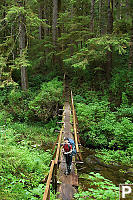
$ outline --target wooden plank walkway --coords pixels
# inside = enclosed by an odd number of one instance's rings
[[[69,88],[64,86],[64,90],[65,102],[63,111],[63,115],[62,122],[59,123],[62,124],[62,127],[56,141],[53,150],[52,148],[52,152],[54,152],[51,164],[50,165],[50,170],[49,175],[45,178],[44,182],[46,182],[47,180],[45,191],[43,196],[43,200],[49,200],[50,198],[50,184],[52,180],[52,186],[54,190],[57,195],[58,193],[57,198],[61,200],[72,200],[74,196],[75,195],[73,194],[77,192],[78,184],[78,176],[77,172],[76,165],[75,157],[73,157],[71,173],[69,175],[65,175],[66,167],[66,166],[65,158],[61,150],[62,148],[62,144],[64,141],[64,137],[67,137],[72,139],[75,140],[76,148],[78,157],[80,161],[82,161],[82,157],[80,151],[78,143],[79,142],[79,137],[77,134],[77,124],[76,126],[77,120],[73,102],[72,91],[70,96],[70,93]],[[71,121],[73,117],[73,126],[72,128],[72,123]],[[69,101],[70,103],[71,101],[71,107],[70,105]],[[70,102],[70,98],[71,96],[71,100]],[[71,113],[71,109],[72,107],[72,111]]]
[[[60,194],[58,196],[59,199],[64,200],[70,200],[72,199],[75,192],[77,191],[75,187],[79,186],[78,185],[78,177],[75,163],[72,163],[72,167],[71,174],[66,176],[64,173],[66,169],[66,165],[65,160],[62,152],[61,155],[61,161],[60,166],[58,172],[58,180],[60,183],[60,185],[58,187],[58,192],[60,192]],[[70,122],[71,108],[69,102],[65,102],[64,108],[65,106],[64,115],[65,113],[64,122],[64,128],[63,137],[66,137],[74,139],[72,133],[71,134],[72,126]]]

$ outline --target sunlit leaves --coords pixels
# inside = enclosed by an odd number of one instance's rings
[[[6,58],[1,55],[0,56],[0,71],[1,69],[2,68],[6,66]]]
[[[19,17],[20,14],[26,14],[26,12],[24,8],[25,7],[23,7],[14,6],[10,8],[9,9],[5,18],[5,20],[9,21],[7,22],[14,20],[12,19],[17,19],[15,18]]]
[[[27,67],[31,66],[31,65],[28,59],[27,58],[27,52],[25,51],[21,54],[23,55],[21,55],[15,59],[15,65],[17,69],[18,67],[18,69],[22,67],[23,65],[23,67]]]

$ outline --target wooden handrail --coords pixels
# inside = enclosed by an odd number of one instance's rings
[[[59,139],[59,135],[61,134],[58,134],[57,138],[53,146],[51,153],[53,153],[54,150],[57,143]]]
[[[79,156],[80,160],[84,160],[82,158],[82,156],[79,149],[78,142],[77,130],[76,119],[76,112],[75,111],[73,98],[72,91],[71,92],[71,102],[72,106],[73,120],[73,124],[74,134],[75,142],[76,150]]]
[[[53,159],[52,161],[49,174],[46,185],[45,191],[43,196],[43,200],[47,200],[49,198],[50,192],[50,184],[52,177],[54,166],[55,162]]]
[[[61,144],[62,135],[63,129],[65,127],[62,127],[60,132],[58,144],[57,148],[55,161],[55,165],[57,165],[59,157],[60,150]]]
[[[50,184],[52,177],[53,172],[54,172],[54,176],[56,184],[55,182],[55,192],[57,189],[57,176],[56,178],[57,174],[57,166],[59,158],[61,144],[63,129],[64,129],[64,125],[63,125],[58,136],[53,148],[52,151],[52,153],[58,141],[58,145],[52,158],[53,159],[54,159],[55,156],[55,160],[53,160],[52,161],[49,174],[47,177],[47,181],[45,190],[43,198],[43,200],[48,200],[50,197]],[[64,115],[63,118],[64,120]]]

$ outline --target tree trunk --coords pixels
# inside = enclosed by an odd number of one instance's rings
[[[42,19],[44,18],[43,14],[44,14],[43,10],[44,8],[42,4],[43,3],[40,3],[39,8],[39,18]],[[44,30],[41,24],[40,23],[39,30],[39,38],[40,40],[44,38]]]
[[[44,7],[43,14],[45,21],[46,19],[46,25],[48,22],[47,9],[48,5],[47,7],[47,0],[44,0]],[[46,26],[44,29],[44,36],[47,36],[48,34],[48,28]]]
[[[3,14],[3,18],[4,20],[6,16],[6,12],[4,8]],[[4,39],[6,36],[6,30],[4,28],[3,35]],[[6,20],[3,21],[3,26],[6,27]],[[7,5],[5,1],[4,2],[4,7],[8,6]]]
[[[129,59],[128,68],[130,72],[133,67],[133,18],[132,21],[131,33],[130,46]]]
[[[100,35],[103,35],[105,32],[105,19],[104,15],[105,13],[104,8],[104,4],[105,4],[104,0],[100,0],[99,3],[99,23],[100,31]]]
[[[57,18],[58,16],[61,11],[61,0],[58,0],[58,10],[57,11],[58,13]],[[61,37],[61,27],[58,27],[58,37]]]
[[[20,57],[22,56],[26,46],[26,28],[25,21],[25,17],[24,15],[20,13],[19,20],[19,43],[20,53]],[[22,90],[27,90],[28,88],[28,84],[27,71],[26,67],[21,66],[21,84]],[[20,1],[19,3],[19,7],[23,6],[23,5]]]
[[[53,0],[53,17],[52,30],[53,44],[56,45],[57,35],[57,26],[58,12],[58,0]]]
[[[115,2],[115,6],[117,11],[116,15],[118,20],[120,20],[122,16],[120,15],[122,15],[121,10],[122,3],[121,0],[116,0]]]
[[[0,87],[2,84],[2,66],[0,69]]]
[[[108,34],[112,34],[113,30],[113,0],[108,0],[108,21],[107,32]],[[111,77],[112,65],[112,47],[110,44],[110,47],[111,51],[108,51],[107,54],[107,60],[106,75],[107,81],[108,83]]]
[[[108,34],[112,34],[113,30],[113,0],[108,0],[108,21],[107,30]]]
[[[90,31],[93,32],[94,32],[94,10],[95,0],[91,0],[91,13],[90,26]]]
[[[127,21],[130,15],[130,5],[129,0],[126,0],[126,17]]]
[[[70,55],[73,56],[74,50],[74,44],[72,43],[74,43],[72,38],[69,40],[71,40],[70,43],[71,41],[70,50]],[[70,18],[71,16],[71,23],[73,19],[73,3],[71,6],[71,13]]]

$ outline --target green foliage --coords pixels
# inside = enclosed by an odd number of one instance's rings
[[[88,191],[82,191],[82,189],[79,193],[75,194],[75,198],[79,200],[86,199],[96,199],[98,200],[103,199],[107,200],[108,199],[112,200],[116,199],[118,200],[119,198],[119,187],[116,187],[110,180],[106,179],[98,173],[91,172],[88,176],[88,174],[84,174],[79,178],[82,178],[87,179],[91,188],[88,188]]]
[[[88,146],[89,145],[94,144],[92,145],[96,147],[100,146],[100,147],[109,145],[108,144],[109,138],[109,132],[112,131],[113,127],[113,125],[111,130],[110,131],[109,120],[108,122],[109,117],[111,117],[110,113],[107,113],[108,109],[108,104],[110,103],[103,101],[102,101],[100,102],[89,103],[88,105],[81,103],[77,103],[76,106],[77,113],[79,121],[79,123],[80,129],[83,133]],[[106,122],[105,120],[104,124],[108,123],[106,126],[106,128],[102,130],[101,124],[103,124],[101,121],[102,118],[103,120],[106,116]],[[112,117],[114,117],[113,115]]]
[[[40,184],[44,177],[47,173],[49,169],[48,165],[50,161],[51,156],[49,152],[45,152],[41,150],[37,149],[36,150],[30,147],[25,145],[25,143],[16,143],[16,138],[18,138],[19,137],[21,133],[15,133],[15,130],[1,126],[0,133],[1,137],[0,138],[0,153],[1,151],[0,158],[0,180],[1,178],[0,187],[1,199],[18,199],[18,197],[21,199],[35,199],[42,198],[42,196],[44,192],[44,184]]]
[[[129,143],[133,141],[133,125],[131,121],[127,118],[123,117],[120,122],[116,122],[114,128],[114,138],[110,141],[109,145],[110,147],[115,146],[116,146],[121,149],[124,149],[125,147],[127,148],[129,144]]]
[[[0,113],[0,126],[7,125],[9,125],[13,120],[13,116],[7,112],[2,110]]]
[[[117,66],[113,69],[112,78],[109,87],[110,92],[111,90],[111,94],[112,104],[113,104],[117,106],[120,106],[121,103],[125,105],[125,104],[127,105],[132,103],[133,93],[133,85],[132,78],[133,74],[132,70],[131,72],[128,71],[127,66],[123,66],[123,68]],[[124,62],[120,63],[123,64],[123,63]]]
[[[56,139],[56,135],[54,134],[54,130],[59,128],[56,124],[56,119],[54,120],[49,121],[49,123],[45,124],[46,125],[38,123],[34,124],[35,123],[31,124],[17,122],[10,124],[9,127],[11,127],[14,131],[17,136],[15,141],[19,143],[23,144],[23,139],[25,139],[25,145],[35,146],[33,147],[35,148],[39,148],[40,144],[43,144],[41,143],[46,142],[48,144]]]
[[[128,43],[129,41],[129,37],[125,35],[126,36],[111,36],[105,35],[105,36],[98,38],[96,38],[88,39],[86,43],[86,47],[79,49],[79,51],[75,53],[72,57],[65,60],[64,61],[69,64],[71,63],[73,67],[77,67],[86,68],[87,64],[89,64],[90,65],[95,63],[96,66],[100,66],[101,67],[101,63],[105,63],[107,60],[107,52],[110,51],[112,46],[114,52],[118,52],[121,55],[125,54],[129,45]],[[103,68],[99,68],[101,69],[99,70],[103,70]]]
[[[109,106],[109,102],[104,100],[98,100],[96,96],[96,99],[91,100],[91,97],[87,98],[87,94],[85,98],[78,96],[74,98],[79,100],[76,101],[81,102],[76,104],[76,109],[78,117],[80,130],[87,145],[92,146],[96,148],[101,147],[99,148],[106,147],[118,149],[127,149],[129,148],[129,144],[132,143],[133,139],[133,134],[132,129],[133,131],[132,118],[132,105],[131,107],[127,106],[127,104],[118,109],[118,111],[114,112],[111,111]],[[88,99],[92,102],[88,102]]]
[[[39,118],[44,121],[45,121],[50,117],[55,116],[57,113],[59,103],[61,103],[62,86],[62,82],[60,82],[56,79],[54,79],[50,82],[42,84],[41,91],[33,100],[34,101],[29,102],[29,107],[32,112],[33,112],[35,117],[37,116]]]
[[[27,93],[23,92],[18,89],[14,89],[9,93],[8,98],[9,104],[6,106],[13,115],[14,117],[15,118],[19,120],[28,120],[28,115],[29,117],[30,110],[28,110],[28,101],[31,97],[32,99],[32,93],[30,91]]]
[[[0,56],[0,70],[2,70],[2,68],[6,66],[6,58],[4,58],[1,54]]]
[[[111,150],[104,149],[99,151],[98,150],[96,156],[103,160],[105,163],[110,164],[116,164],[116,163],[120,164],[122,163],[124,165],[132,165],[133,161],[133,152],[130,146],[129,147],[126,151],[120,150],[115,151]]]
[[[131,20],[133,20],[129,17],[128,19],[122,18],[124,19],[120,19],[114,22],[114,33],[121,34],[126,34],[128,30],[129,32],[131,25]]]
[[[51,120],[48,124],[42,125],[38,123],[34,124],[29,124],[17,122],[14,123],[12,115],[5,111],[2,111],[0,115],[0,175],[0,189],[1,199],[13,199],[17,200],[18,198],[26,200],[27,199],[35,199],[42,198],[45,189],[44,184],[41,184],[41,182],[47,174],[49,170],[48,166],[50,162],[51,158],[50,150],[45,151],[40,149],[48,148],[49,143],[55,140],[56,136],[54,136],[54,129],[58,129],[56,122]],[[18,99],[22,97],[20,93],[15,96],[15,102],[19,101]],[[54,193],[53,195],[51,191],[51,199],[56,199]],[[43,144],[46,142],[47,146]]]
[[[5,18],[5,20],[9,22],[16,19],[20,14],[21,13],[22,14],[26,14],[26,12],[24,8],[25,7],[12,6],[14,7],[9,8],[9,9]]]
[[[28,59],[27,58],[27,54],[26,49],[22,54],[22,55],[16,58],[15,61],[15,68],[19,69],[22,67],[20,66],[26,67],[30,67],[31,65]]]
[[[57,114],[58,108],[59,106],[62,102],[61,97],[63,88],[62,87],[62,83],[60,80],[59,82],[57,78],[51,81],[43,83],[43,85],[40,81],[40,84],[42,84],[40,91],[36,92],[35,91],[33,92],[29,90],[26,92],[24,92],[19,89],[15,88],[10,91],[9,94],[5,92],[5,94],[3,97],[4,91],[0,94],[2,98],[0,102],[2,107],[7,111],[13,115],[14,119],[16,119],[22,121],[30,121],[28,120],[35,121],[33,120],[42,121],[46,121],[50,118],[55,117]]]

